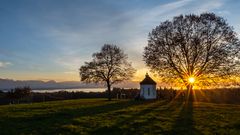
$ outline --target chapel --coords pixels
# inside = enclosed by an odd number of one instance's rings
[[[156,85],[157,83],[147,74],[149,73],[146,73],[145,78],[144,77],[143,81],[140,82],[140,97],[144,99],[155,99],[157,98]]]

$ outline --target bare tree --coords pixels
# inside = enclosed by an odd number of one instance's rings
[[[100,52],[95,53],[92,55],[93,59],[91,62],[85,62],[85,65],[81,66],[80,71],[81,81],[87,82],[87,83],[91,82],[100,83],[105,83],[107,87],[108,95],[108,99],[111,100],[111,86],[114,84],[121,82],[125,80],[131,79],[131,78],[135,72],[135,70],[132,66],[127,60],[127,55],[120,48],[115,45],[112,45],[106,44],[102,47]]]
[[[233,30],[233,28],[228,25],[225,19],[216,15],[213,13],[202,13],[204,14],[196,15],[192,14],[183,16],[183,15],[178,16],[174,17],[172,21],[167,21],[163,22],[153,30],[149,35],[148,46],[145,48],[143,57],[146,64],[150,67],[152,71],[164,78],[177,79],[185,85],[191,94],[193,85],[194,79],[196,79],[203,84],[207,82],[213,82],[220,78],[226,78],[230,75],[235,75],[239,73],[239,53],[240,49],[239,42],[237,35]]]

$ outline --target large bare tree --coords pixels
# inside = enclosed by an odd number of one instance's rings
[[[196,15],[192,14],[188,15],[181,15],[173,18],[173,20],[163,22],[149,33],[148,46],[145,47],[144,54],[143,56],[147,66],[154,72],[158,73],[161,77],[179,80],[191,91],[193,84],[195,78],[201,83],[212,82],[217,79],[231,75],[239,73],[239,53],[240,49],[239,42],[237,35],[233,30],[233,28],[228,25],[225,19],[216,15],[213,13],[202,13],[204,14]]]
[[[85,65],[81,66],[80,71],[81,81],[87,82],[87,83],[91,82],[100,83],[105,83],[107,87],[108,95],[108,99],[111,100],[111,86],[114,84],[127,80],[131,79],[135,71],[135,70],[127,60],[127,56],[122,49],[121,49],[115,45],[113,45],[105,44],[101,49],[101,51],[93,54],[92,56],[93,58],[91,62],[85,62]]]

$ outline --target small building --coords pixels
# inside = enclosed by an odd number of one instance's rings
[[[157,84],[148,74],[147,72],[144,79],[144,80],[140,82],[140,97],[144,99],[155,99],[157,98],[156,85]]]

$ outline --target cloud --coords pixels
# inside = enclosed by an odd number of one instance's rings
[[[113,9],[108,10],[109,6],[104,10],[105,12],[87,9],[90,7],[85,7],[83,13],[82,8],[72,8],[67,10],[71,12],[62,13],[63,10],[48,12],[47,18],[41,18],[40,21],[35,21],[39,19],[34,18],[30,19],[30,26],[36,27],[39,36],[44,38],[44,40],[56,46],[57,49],[56,56],[48,60],[54,61],[55,64],[62,66],[66,71],[64,74],[72,75],[70,71],[75,71],[86,61],[91,60],[92,53],[99,51],[101,47],[104,43],[111,43],[116,44],[125,50],[134,66],[139,70],[138,74],[144,75],[147,69],[142,59],[143,48],[147,45],[147,36],[149,32],[163,21],[170,19],[174,16],[181,14],[186,14],[193,13],[198,14],[204,12],[211,12],[220,9],[224,4],[225,0],[210,0],[212,1],[204,0],[200,1],[196,0],[178,0],[171,2],[161,4],[146,8],[141,8],[137,7],[119,12],[112,12]],[[228,11],[219,10],[219,13],[226,14]],[[57,20],[58,24],[54,24]],[[145,72],[142,74],[139,72]]]
[[[0,61],[0,68],[5,68],[11,65],[13,64],[9,62],[6,62]]]
[[[82,63],[83,65],[84,61],[83,62],[80,58],[73,56],[65,56],[57,59],[56,60],[55,62],[60,65],[64,67],[65,69],[69,70],[73,70],[75,71],[79,69]]]
[[[122,48],[129,54],[130,61],[132,61],[134,66],[139,69],[145,66],[142,57],[143,49],[147,44],[147,35],[155,26],[160,24],[160,22],[165,20],[170,19],[174,16],[181,14],[195,13],[198,14],[204,12],[210,12],[216,9],[218,9],[224,4],[223,0],[204,1],[188,0],[178,0],[180,1],[169,2],[169,3],[157,5],[151,8],[143,9],[138,8],[124,12],[118,13],[107,20],[103,16],[103,20],[99,17],[88,25],[81,29],[81,26],[76,26],[76,29],[72,29],[70,25],[68,28],[67,23],[65,27],[57,27],[53,26],[47,29],[45,33],[52,40],[57,44],[59,44],[59,48],[61,48],[61,55],[56,60],[57,63],[71,70],[79,68],[83,63],[91,58],[91,54],[97,51],[99,51],[101,46],[105,43],[111,43],[119,45]]]
[[[76,71],[67,71],[63,73],[65,74],[74,75],[78,74],[78,72]]]
[[[123,47],[127,52],[129,54],[130,59],[134,60],[134,65],[136,65],[136,67],[142,67],[145,65],[142,61],[142,57],[143,49],[147,44],[148,33],[154,28],[162,22],[166,20],[170,20],[173,19],[171,18],[180,14],[186,14],[193,13],[198,14],[204,12],[213,12],[213,10],[220,9],[224,3],[224,1],[222,0],[205,1],[187,0],[180,0],[182,1],[177,1],[169,3],[158,5],[152,8],[146,9],[138,9],[127,13],[120,17],[124,18],[128,18],[130,19],[125,22],[124,22],[121,28],[120,33],[125,36],[123,40],[118,41]]]

